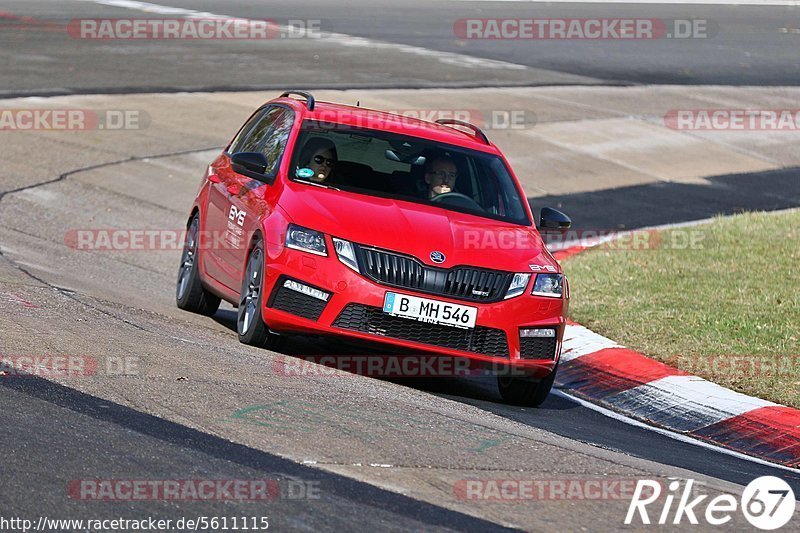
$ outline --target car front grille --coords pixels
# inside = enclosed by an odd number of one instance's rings
[[[555,358],[557,343],[556,337],[522,337],[520,340],[520,359],[543,359],[552,360]]]
[[[384,313],[381,308],[355,304],[348,304],[333,323],[335,327],[425,344],[492,356],[509,357],[509,351],[505,331],[476,325],[474,329],[464,329],[418,321],[394,316]]]
[[[458,266],[448,269],[432,267],[423,264],[415,258],[363,246],[355,246],[362,274],[379,283],[436,295],[446,296],[463,300],[488,303],[502,300],[505,295],[513,277],[512,273],[472,267]]]

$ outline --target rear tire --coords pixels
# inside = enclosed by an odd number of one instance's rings
[[[539,380],[528,378],[498,376],[497,380],[499,392],[504,401],[510,404],[531,407],[539,407],[547,398],[552,388],[556,374],[558,366],[557,363],[552,372],[547,376]]]
[[[263,243],[258,239],[248,255],[237,312],[237,330],[240,342],[249,345],[273,349],[277,349],[283,344],[284,338],[270,332],[264,320],[261,312],[263,299],[263,282],[265,265]]]
[[[214,315],[219,307],[221,299],[207,291],[202,285],[199,274],[199,217],[196,213],[192,218],[187,228],[186,240],[184,244],[176,288],[176,303],[178,308],[195,313],[208,316]]]

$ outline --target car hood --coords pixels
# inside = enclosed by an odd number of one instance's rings
[[[537,266],[553,266],[560,272],[560,267],[543,245],[541,238],[535,228],[516,225],[417,203],[296,184],[291,184],[280,198],[279,204],[294,223],[363,245],[369,245],[414,256],[426,264],[447,268],[458,265],[469,265],[506,271],[531,272]],[[442,264],[435,264],[430,257],[432,251],[442,252],[446,259]]]

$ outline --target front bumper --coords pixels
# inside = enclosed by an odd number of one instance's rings
[[[542,377],[552,371],[560,355],[565,322],[563,315],[565,300],[534,296],[527,293],[504,301],[482,304],[386,286],[368,279],[346,267],[331,252],[326,258],[270,243],[264,281],[264,295],[262,314],[271,330],[281,333],[298,333],[342,336],[419,351],[467,358],[474,361],[498,365],[507,364],[522,368],[535,377]],[[382,308],[386,291],[409,294],[478,308],[476,327],[470,330],[420,322],[383,313]],[[547,339],[520,337],[520,328],[555,328],[555,337]],[[317,291],[310,295],[285,287],[286,280],[296,281]]]

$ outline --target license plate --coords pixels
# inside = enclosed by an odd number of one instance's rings
[[[386,292],[383,311],[391,315],[417,320],[423,322],[446,325],[466,329],[475,327],[478,308],[474,307],[456,304],[425,298],[395,293]]]

